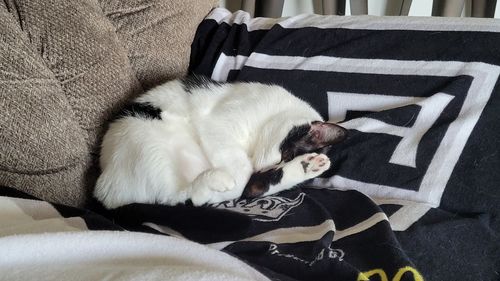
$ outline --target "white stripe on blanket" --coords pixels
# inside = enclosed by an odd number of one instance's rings
[[[0,197],[0,237],[16,234],[41,233],[44,232],[57,232],[72,231],[87,230],[86,224],[81,217],[75,217],[65,218],[61,216],[53,206],[49,203],[42,201],[18,198]]]

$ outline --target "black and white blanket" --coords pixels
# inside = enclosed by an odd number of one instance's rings
[[[470,19],[347,17],[304,15],[280,19],[251,18],[244,12],[231,13],[223,9],[216,9],[200,24],[192,46],[190,72],[207,75],[218,81],[257,81],[282,85],[315,107],[325,119],[341,123],[350,130],[350,136],[331,156],[332,169],[309,185],[255,200],[237,200],[200,208],[184,205],[172,207],[140,204],[128,205],[109,212],[101,211],[110,221],[86,212],[80,213],[57,206],[59,212],[83,218],[89,229],[123,229],[175,236],[204,244],[237,257],[270,278],[278,280],[498,280],[500,268],[500,223],[498,219],[500,204],[500,93],[498,79],[500,71],[500,22],[494,20]],[[8,189],[0,189],[0,196],[16,196]]]
[[[311,104],[327,119],[349,128],[351,137],[332,155],[333,167],[324,179],[317,179],[312,185],[330,190],[357,190],[369,196],[386,214],[407,256],[429,280],[465,279],[470,280],[495,280],[500,278],[499,218],[500,202],[500,91],[498,81],[500,70],[500,21],[484,19],[387,17],[347,17],[304,15],[281,19],[251,18],[244,12],[231,13],[223,9],[216,9],[200,26],[193,44],[191,63],[191,72],[209,76],[218,81],[256,81],[281,85]],[[346,219],[360,223],[367,219],[344,213]],[[359,205],[358,200],[347,199],[346,205]],[[307,196],[319,191],[302,189]],[[326,208],[338,201],[324,202]],[[385,259],[390,256],[383,254],[375,259]],[[396,272],[387,270],[389,278]]]

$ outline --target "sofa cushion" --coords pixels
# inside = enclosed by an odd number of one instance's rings
[[[81,178],[75,175],[83,173],[82,165],[85,161],[87,151],[84,140],[85,132],[79,126],[75,118],[68,118],[67,114],[72,114],[72,110],[66,99],[63,89],[38,52],[31,43],[27,33],[22,31],[19,24],[11,14],[7,12],[6,7],[0,7],[0,41],[0,109],[2,113],[0,118],[0,182],[5,185],[13,186],[36,195],[44,195],[45,198],[58,201],[62,198],[71,198],[72,203],[83,200],[82,193],[78,191],[80,184]],[[60,180],[62,174],[69,173],[73,175],[63,177],[73,181],[72,185]]]
[[[126,0],[101,0],[102,9],[115,26],[117,34],[127,49],[131,64],[144,88],[148,89],[164,81],[180,77],[186,74],[189,62],[190,46],[198,24],[212,8],[218,4],[219,0],[199,1],[195,0],[175,1],[156,0],[148,1]]]
[[[118,16],[117,5],[141,6],[140,1],[127,1],[120,4],[114,1],[80,0],[29,1],[25,0],[8,0],[0,3],[0,122],[0,185],[10,186],[49,201],[76,206],[82,206],[91,192],[98,173],[97,164],[100,140],[105,129],[106,122],[122,104],[144,91],[141,84],[150,85],[186,73],[190,44],[197,25],[212,6],[205,3],[196,5],[194,1],[155,1],[147,13],[131,12]]]

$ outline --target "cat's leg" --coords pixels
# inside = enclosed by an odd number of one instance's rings
[[[239,115],[233,116],[235,109],[228,112],[222,111],[212,112],[205,119],[199,120],[195,120],[193,124],[195,125],[198,132],[201,147],[202,147],[207,159],[213,168],[222,170],[232,176],[235,182],[235,188],[241,188],[241,193],[253,171],[253,166],[248,154],[248,149],[244,144],[250,139],[244,126],[235,126],[235,119]]]
[[[226,120],[213,119],[196,122],[200,138],[200,144],[207,159],[210,164],[211,168],[200,175],[192,184],[192,197],[193,204],[215,203],[231,199],[235,199],[240,197],[253,171],[253,166],[245,149],[235,136],[239,134],[233,130],[227,130],[232,126],[223,126]],[[234,184],[222,184],[230,181]]]
[[[320,175],[330,168],[330,160],[325,154],[310,153],[298,156],[292,160],[270,170],[253,174],[245,188],[242,196],[249,198],[276,193],[290,188],[309,179],[311,179]]]
[[[206,203],[217,203],[227,200],[239,198],[243,192],[253,170],[251,163],[244,151],[231,150],[227,150],[218,157],[212,157],[211,161],[214,168],[205,171],[198,176],[191,184],[191,200],[195,206],[202,205]]]
[[[228,174],[233,179],[234,185],[228,188],[223,188],[224,191],[231,190],[234,188],[240,190],[240,196],[253,170],[252,164],[246,152],[241,147],[227,143],[224,146],[218,145],[218,148],[214,149],[205,149],[207,157],[214,170],[219,170],[227,176]],[[215,190],[219,190],[215,187],[214,185]]]

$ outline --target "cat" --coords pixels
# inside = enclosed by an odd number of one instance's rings
[[[330,160],[326,155],[313,152],[341,141],[346,137],[346,130],[338,125],[324,122],[320,114],[307,103],[296,97],[280,86],[262,84],[253,82],[219,83],[202,76],[190,76],[186,78],[171,81],[154,88],[134,100],[110,125],[103,138],[100,157],[101,172],[93,194],[106,207],[110,209],[131,203],[155,203],[174,205],[190,201],[196,206],[244,197],[250,198],[276,193],[318,176],[330,167]]]

